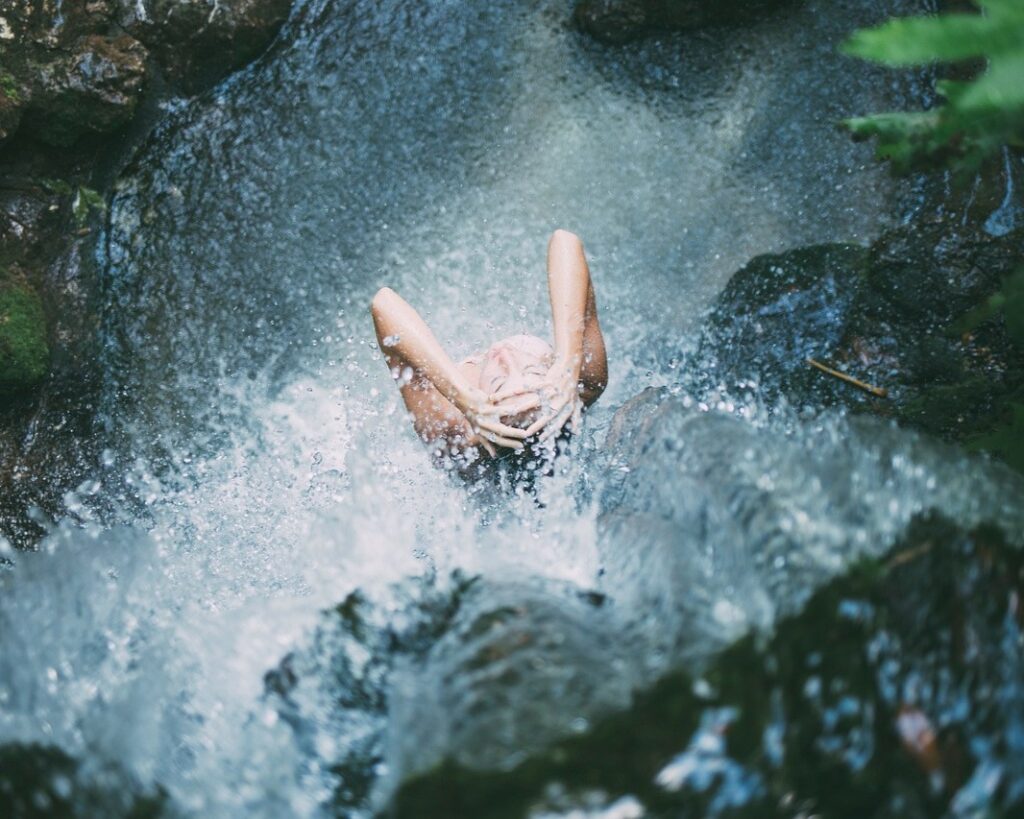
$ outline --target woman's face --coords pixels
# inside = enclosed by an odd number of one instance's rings
[[[485,354],[479,370],[479,386],[484,392],[491,394],[508,389],[532,390],[539,388],[553,361],[553,350],[548,343],[534,336],[521,335],[504,339],[492,345]],[[528,426],[538,411],[534,410],[511,418],[506,422],[515,426]]]

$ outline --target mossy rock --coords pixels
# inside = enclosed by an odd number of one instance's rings
[[[0,396],[20,393],[39,383],[48,374],[50,355],[47,340],[46,322],[40,297],[32,287],[19,278],[0,276]]]

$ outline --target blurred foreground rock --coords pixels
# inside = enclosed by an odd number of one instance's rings
[[[815,593],[801,614],[782,620],[770,640],[744,637],[718,656],[701,676],[675,672],[634,698],[630,709],[598,721],[581,735],[562,740],[504,770],[478,771],[452,760],[403,784],[383,817],[483,816],[500,819],[583,810],[598,815],[669,817],[910,817],[977,815],[1012,816],[1024,810],[1024,767],[1019,738],[1024,735],[1024,637],[1021,630],[1022,558],[993,528],[966,531],[941,518],[919,519],[887,556],[862,562]]]
[[[84,764],[53,746],[9,744],[0,746],[0,803],[5,819],[91,819],[102,816],[106,819],[156,819],[164,814],[165,796],[159,789],[148,792],[119,769],[92,764]]]
[[[564,584],[533,581],[493,583],[480,579],[458,579],[448,591],[399,589],[399,600],[372,602],[357,593],[326,615],[309,648],[286,658],[266,679],[268,698],[305,746],[339,750],[332,769],[339,779],[333,802],[338,815],[369,808],[382,793],[448,759],[478,770],[501,769],[563,737],[583,730],[594,717],[627,707],[632,686],[631,666],[638,661],[618,637],[613,615],[603,608],[603,598]]]

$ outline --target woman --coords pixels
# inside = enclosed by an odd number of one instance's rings
[[[607,382],[607,363],[604,342],[597,318],[595,298],[581,240],[569,231],[557,230],[549,241],[547,258],[549,289],[553,318],[554,346],[535,336],[520,335],[500,340],[482,353],[455,365],[416,311],[390,288],[382,288],[373,298],[372,309],[378,342],[420,436],[428,442],[441,442],[458,451],[482,449],[495,458],[500,447],[518,450],[535,434],[543,441],[557,434],[569,421],[573,430],[579,427],[581,410],[599,397]]]

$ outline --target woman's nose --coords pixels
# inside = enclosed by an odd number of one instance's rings
[[[520,374],[521,370],[519,363],[515,356],[509,350],[500,350],[498,357],[498,362],[510,376],[515,376]]]

